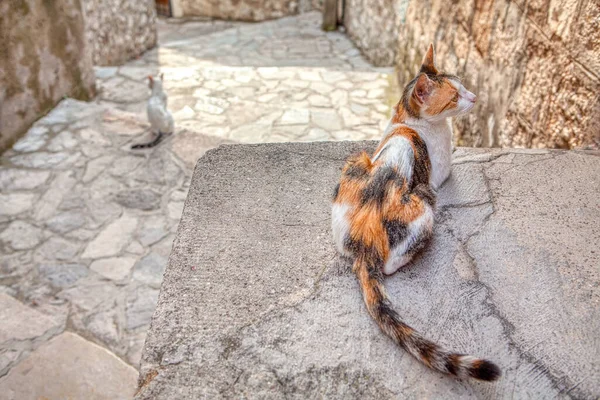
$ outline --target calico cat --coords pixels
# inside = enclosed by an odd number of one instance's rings
[[[147,105],[147,116],[150,123],[151,132],[157,136],[151,141],[147,143],[137,144],[130,147],[133,149],[142,149],[154,147],[162,141],[164,137],[172,133],[174,129],[174,120],[167,108],[167,96],[163,89],[164,74],[160,74],[160,79],[156,79],[151,76],[148,77],[149,81],[149,86],[152,92]]]
[[[451,117],[466,113],[474,107],[476,96],[465,88],[456,76],[440,73],[434,65],[434,47],[430,45],[417,75],[406,87],[382,139],[372,157],[364,153],[350,157],[343,168],[340,181],[335,190],[332,211],[332,228],[335,245],[340,253],[354,259],[353,270],[358,279],[368,311],[384,332],[406,351],[432,369],[460,377],[471,377],[486,381],[497,380],[501,373],[498,367],[491,362],[466,355],[451,353],[423,337],[400,319],[399,315],[393,310],[383,285],[383,276],[391,274],[410,261],[417,252],[423,248],[432,234],[436,196],[436,191],[449,176],[451,167],[452,137]]]

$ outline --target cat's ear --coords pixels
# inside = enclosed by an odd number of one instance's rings
[[[154,83],[154,78],[150,75],[148,76],[149,82],[149,86],[152,90]]]
[[[427,74],[423,73],[419,77],[415,85],[412,93],[414,98],[419,104],[423,104],[427,101],[431,94],[433,90],[433,82],[428,78]]]
[[[419,72],[423,72],[428,74],[437,75],[438,71],[435,66],[434,61],[434,55],[435,57],[433,44],[432,42],[429,46],[427,51],[423,59],[421,67]]]

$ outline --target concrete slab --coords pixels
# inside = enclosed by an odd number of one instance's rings
[[[504,372],[498,383],[462,381],[430,371],[392,343],[368,316],[348,263],[336,258],[330,236],[330,196],[346,156],[362,148],[374,148],[374,142],[232,145],[209,151],[197,164],[142,357],[138,399],[251,398],[564,398],[596,398],[600,393],[600,259],[598,247],[600,240],[600,153],[457,149],[453,175],[441,190],[437,226],[432,242],[418,259],[385,282],[399,315],[424,335],[453,350],[495,360]]]
[[[135,391],[135,383],[136,371],[108,351],[74,334],[65,332],[42,346],[15,367],[4,377],[0,379],[0,398],[8,400],[33,399],[111,399],[130,399]]]

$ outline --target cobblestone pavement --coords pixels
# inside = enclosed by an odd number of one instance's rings
[[[137,365],[187,192],[194,163],[208,149],[228,142],[310,141],[378,138],[397,93],[391,79],[392,71],[370,66],[342,33],[325,33],[320,30],[320,13],[309,14],[256,24],[209,21],[160,20],[160,46],[122,67],[96,67],[99,96],[95,102],[87,103],[66,99],[32,127],[28,133],[0,158],[0,393],[7,393],[22,385],[20,372],[26,363],[53,363],[53,353],[68,358],[71,352],[92,354],[105,370],[121,371],[110,379],[134,390]],[[128,147],[146,136],[145,101],[150,94],[144,77],[163,72],[170,108],[175,118],[176,133],[155,149],[132,153]],[[96,379],[101,389],[105,378],[74,367],[58,377],[74,387]]]

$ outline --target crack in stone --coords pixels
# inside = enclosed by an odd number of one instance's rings
[[[567,387],[571,388],[563,394],[573,397],[568,394],[577,387],[582,381],[573,385],[571,381],[567,376],[557,377],[544,362],[534,357],[530,352],[533,346],[526,350],[516,342],[513,336],[515,332],[515,327],[501,312],[493,301],[493,290],[487,284],[480,280],[478,265],[476,257],[471,254],[468,249],[470,241],[480,235],[483,230],[497,210],[491,185],[490,180],[486,173],[486,169],[483,167],[482,172],[490,200],[482,204],[492,203],[492,211],[483,218],[479,227],[476,231],[469,234],[467,238],[462,241],[458,239],[452,229],[448,229],[453,238],[457,241],[465,252],[475,273],[475,279],[471,281],[476,285],[485,290],[485,296],[484,303],[490,314],[496,318],[500,323],[510,348],[516,352],[517,356],[532,365],[539,375],[547,378],[560,395]],[[534,162],[538,162],[543,160],[535,160]]]

